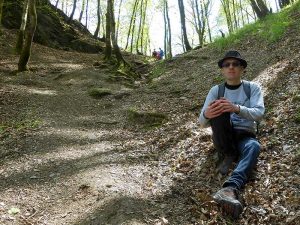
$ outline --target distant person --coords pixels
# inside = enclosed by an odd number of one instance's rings
[[[157,58],[157,52],[155,48],[152,53],[152,57],[155,58]]]
[[[159,53],[160,59],[163,59],[164,55],[164,51],[160,48],[159,49]]]
[[[246,81],[241,79],[242,74],[247,66],[247,62],[241,56],[239,52],[235,51],[228,51],[222,59],[217,62],[225,79],[225,83],[212,87],[207,96],[199,117],[199,121],[202,127],[206,127],[211,126],[212,130],[213,143],[218,153],[220,163],[217,170],[224,175],[228,173],[232,163],[238,159],[237,165],[228,179],[223,183],[222,188],[212,197],[222,208],[226,213],[231,215],[235,218],[239,217],[243,210],[243,206],[240,197],[240,192],[248,181],[257,163],[258,156],[260,151],[260,145],[256,137],[256,131],[257,121],[261,120],[265,110],[262,92],[260,86],[253,82]]]

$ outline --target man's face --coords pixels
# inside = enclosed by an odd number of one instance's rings
[[[240,79],[241,76],[244,70],[243,66],[241,66],[240,61],[235,59],[229,59],[231,58],[224,60],[223,65],[222,63],[222,68],[221,70],[223,75],[225,76],[226,80],[235,80]]]

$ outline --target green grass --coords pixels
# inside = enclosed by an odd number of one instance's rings
[[[12,121],[4,123],[0,123],[0,136],[9,136],[9,134],[26,131],[27,130],[38,128],[41,124],[42,123],[40,120],[36,119],[23,119],[25,120],[17,121]]]
[[[161,76],[166,72],[165,63],[164,61],[158,61],[154,66],[150,73],[149,80],[151,80],[157,78]]]
[[[294,121],[298,124],[300,124],[300,110],[299,108],[296,112],[296,113],[294,117]]]
[[[165,114],[157,112],[149,112],[137,111],[136,109],[132,108],[130,108],[127,112],[128,117],[129,121],[133,123],[133,124],[140,125],[147,129],[161,126],[164,122],[166,122],[168,118],[167,117]]]
[[[91,97],[96,98],[101,98],[108,95],[112,95],[113,94],[111,90],[106,88],[92,88],[88,90],[88,93]]]
[[[268,15],[263,19],[259,20],[254,23],[245,25],[244,27],[235,31],[225,38],[218,38],[211,44],[215,47],[220,50],[226,49],[233,44],[239,44],[245,39],[250,36],[256,36],[258,40],[266,41],[270,43],[278,41],[284,34],[287,28],[293,21],[291,17],[291,13],[295,11],[300,10],[300,2],[298,2],[293,5],[282,10],[281,12]]]

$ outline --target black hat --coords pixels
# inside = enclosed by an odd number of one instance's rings
[[[244,60],[239,52],[234,50],[230,50],[232,51],[228,51],[222,59],[218,61],[218,65],[221,69],[222,67],[223,61],[228,58],[234,58],[240,61],[242,66],[245,68],[247,67],[247,63],[246,60]]]

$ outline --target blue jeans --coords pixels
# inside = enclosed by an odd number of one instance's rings
[[[229,178],[223,185],[223,187],[225,187],[230,186],[238,189],[239,190],[243,188],[247,182],[250,173],[255,166],[256,165],[260,150],[260,145],[256,138],[248,137],[246,137],[237,142],[237,149],[239,153],[240,158],[237,166],[234,170]]]

